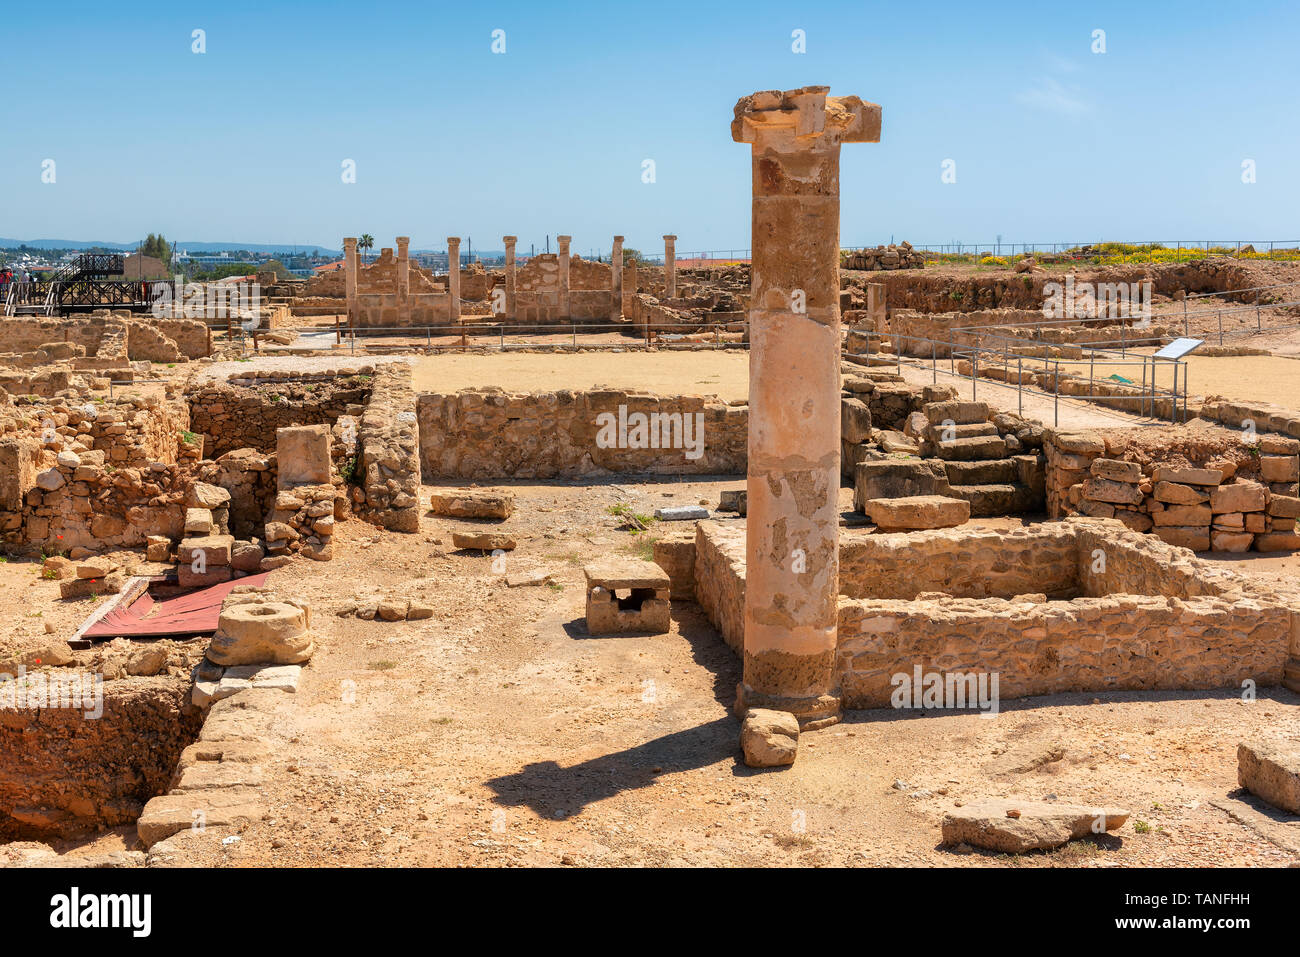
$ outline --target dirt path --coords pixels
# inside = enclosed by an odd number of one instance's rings
[[[985,402],[996,411],[1018,412],[1028,419],[1036,419],[1046,426],[1058,425],[1062,428],[1112,428],[1156,423],[1153,419],[1136,416],[1064,395],[1058,398],[1027,387],[1019,393],[1014,385],[981,378],[976,381],[974,392],[976,400]],[[941,363],[937,368],[915,360],[903,359],[902,377],[911,384],[929,384],[934,382],[955,386],[961,399],[969,399],[973,396],[971,378],[945,372]]]
[[[515,486],[520,508],[503,526],[521,538],[507,570],[541,567],[555,572],[555,585],[507,589],[487,556],[450,549],[450,530],[472,524],[426,516],[418,538],[343,524],[334,563],[297,563],[272,576],[272,584],[312,602],[318,650],[282,723],[266,789],[271,819],[245,828],[237,843],[198,842],[189,862],[219,865],[581,865],[1134,866],[1285,865],[1299,859],[1230,815],[1257,813],[1235,797],[1235,745],[1245,736],[1300,736],[1300,696],[1275,688],[1248,704],[1231,692],[1072,694],[1006,702],[997,718],[884,711],[851,712],[844,724],[804,737],[795,767],[757,772],[740,763],[731,706],[740,665],[692,603],[676,603],[670,635],[595,639],[584,634],[582,564],[601,555],[646,549],[605,510],[622,501],[643,512],[663,503],[716,502],[719,490],[743,484],[727,481]],[[1117,835],[1019,859],[939,849],[939,824],[944,810],[986,796],[1046,797],[1119,805],[1132,809],[1133,821]],[[371,593],[420,594],[435,606],[432,620],[400,623],[366,622],[333,614],[345,601]],[[134,838],[123,832],[94,842],[99,851]]]

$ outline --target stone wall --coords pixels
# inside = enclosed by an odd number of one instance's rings
[[[1256,432],[1269,432],[1300,439],[1300,412],[1268,403],[1248,402],[1227,399],[1220,396],[1209,396],[1204,402],[1198,415],[1202,418],[1218,422],[1233,430],[1251,429]]]
[[[18,403],[0,445],[0,536],[7,545],[39,545],[51,551],[66,551],[78,545],[140,545],[149,534],[166,534],[184,521],[180,505],[187,484],[185,463],[197,457],[198,451],[183,442],[189,418],[183,402],[137,398],[74,404],[65,400]]]
[[[254,377],[196,383],[187,390],[192,431],[206,436],[205,456],[214,459],[235,449],[250,448],[268,455],[275,454],[277,429],[285,427],[318,424],[333,424],[344,414],[359,414],[371,395],[375,369],[366,365],[354,373],[329,370],[318,373],[266,372]]]
[[[847,534],[841,538],[837,673],[846,708],[889,707],[895,674],[931,673],[999,674],[1001,698],[1072,691],[1225,688],[1250,678],[1262,686],[1282,683],[1285,668],[1300,669],[1300,589],[1253,580],[1108,519],[1072,518],[1065,521],[1009,531],[963,528],[885,535]],[[742,647],[746,536],[741,525],[701,522],[696,529],[695,598],[728,645],[739,654]]]
[[[569,310],[566,316],[560,300],[560,289],[558,253],[537,254],[517,268],[515,322],[520,323],[560,323],[572,321],[607,321],[615,304],[612,289],[612,271],[609,264],[585,260],[573,254],[569,261]]]
[[[382,366],[376,374],[370,400],[361,419],[358,435],[358,475],[361,484],[353,489],[358,515],[391,530],[407,532],[418,532],[418,498],[421,479],[421,427],[416,416],[416,402],[410,366],[402,364]]]
[[[839,641],[836,665],[845,708],[889,707],[893,674],[912,675],[918,665],[924,674],[998,674],[1001,699],[1074,691],[1232,688],[1248,678],[1263,686],[1280,684],[1288,655],[1292,612],[1286,607],[1262,606],[1254,601],[1201,597],[1186,600],[1146,596],[1118,595],[1065,602],[1010,601],[945,598],[922,602],[842,599],[839,606]]]
[[[705,522],[697,523],[696,529],[694,570],[695,578],[695,599],[731,649],[738,655],[743,655],[744,631],[744,602],[746,558],[744,525],[739,523]]]
[[[156,319],[151,316],[101,310],[90,314],[81,314],[60,318],[30,317],[7,317],[0,325],[0,354],[20,355],[34,353],[51,344],[64,343],[78,347],[73,368],[84,369],[106,368],[132,361],[178,362],[209,355],[211,351],[210,334],[206,325],[198,320],[176,319]],[[40,361],[49,361],[50,355],[37,356]]]
[[[419,441],[424,479],[556,478],[628,472],[647,474],[742,474],[746,471],[748,406],[730,405],[713,396],[663,396],[608,390],[508,393],[498,389],[486,388],[447,394],[425,393],[418,395]],[[699,457],[689,459],[680,439],[685,415],[703,428]],[[664,430],[635,430],[639,414],[672,428],[667,437],[679,447],[652,447]],[[626,427],[620,435],[617,428],[620,407],[624,410]],[[615,424],[601,438],[603,422]],[[693,443],[701,437],[692,431]]]
[[[1115,518],[1136,531],[1149,532],[1167,542],[1199,551],[1245,552],[1251,549],[1268,552],[1300,549],[1295,523],[1300,516],[1300,440],[1274,435],[1259,435],[1254,446],[1243,443],[1240,436],[1225,430],[1204,430],[1194,433],[1169,429],[1169,443],[1161,449],[1157,443],[1134,443],[1121,431],[1106,433],[1048,430],[1043,433],[1047,460],[1047,504],[1050,517],[1079,514],[1100,518]]]
[[[880,598],[910,600],[924,592],[940,592],[962,598],[1011,597],[1028,593],[1045,593],[1050,597],[1073,597],[1080,589],[1075,532],[1061,523],[1051,523],[1006,531],[972,528],[957,536],[941,530],[903,534],[868,534],[848,529],[840,536],[840,594],[852,598]]]

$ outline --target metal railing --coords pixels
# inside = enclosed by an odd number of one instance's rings
[[[1080,391],[1063,393],[1070,397],[1102,405],[1113,404],[1121,411],[1130,411],[1144,418],[1165,418],[1174,422],[1187,420],[1187,369],[1185,361],[1160,359],[1140,353],[1125,354],[1105,349],[1093,349],[1088,359],[1020,355],[1011,351],[1010,343],[1024,343],[1012,337],[993,337],[1003,342],[1003,346],[990,346],[982,341],[968,342],[887,332],[867,332],[868,351],[848,354],[861,360],[882,359],[886,354],[870,352],[870,339],[888,340],[894,345],[894,363],[901,376],[904,364],[919,367],[930,361],[933,382],[937,384],[941,362],[947,365],[946,376],[971,380],[971,399],[976,399],[979,383],[1016,389],[1018,414],[1023,414],[1025,394],[1053,399],[1053,425],[1059,425],[1062,385],[1068,382],[1078,382]],[[1098,369],[1141,366],[1141,381],[1117,382],[1110,378],[1098,378]],[[1173,382],[1169,388],[1159,386],[1157,372],[1160,365],[1172,367]],[[988,373],[990,369],[1004,370],[1002,379]],[[1087,375],[1071,366],[1081,366],[1088,363]],[[919,346],[904,355],[904,344]],[[969,373],[958,364],[963,361],[969,363]],[[1135,421],[1134,425],[1159,424]]]
[[[683,346],[717,348],[748,347],[743,343],[723,339],[723,333],[743,332],[744,322],[649,324],[625,322],[512,323],[496,322],[408,326],[347,326],[340,318],[331,326],[281,326],[273,329],[246,328],[233,320],[227,327],[227,335],[244,343],[247,336],[253,338],[255,347],[264,336],[276,333],[294,333],[305,341],[289,344],[284,348],[329,348],[346,345],[354,355],[359,341],[364,349],[384,348],[385,343],[395,349],[422,348],[443,351],[462,351],[468,349],[520,349],[562,346],[595,350]],[[329,346],[321,343],[322,339],[333,340]]]

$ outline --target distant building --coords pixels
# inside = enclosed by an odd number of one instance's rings
[[[139,279],[156,280],[169,278],[170,271],[167,265],[157,258],[143,255],[139,253],[133,253],[124,257],[124,263],[121,275],[128,279]]]

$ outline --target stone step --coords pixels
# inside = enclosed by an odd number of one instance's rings
[[[1019,469],[1015,458],[966,461],[945,461],[944,466],[949,483],[955,485],[1013,484],[1019,480]]]
[[[931,440],[937,443],[946,438],[950,440],[1000,435],[996,426],[992,421],[979,423],[942,425],[934,424],[928,426],[928,435]]]
[[[1043,497],[1036,495],[1030,487],[1017,482],[962,485],[952,485],[948,493],[951,497],[963,499],[970,503],[972,517],[986,517],[1042,511],[1046,507]]]
[[[964,461],[1001,459],[1007,456],[1006,441],[998,435],[960,438],[949,441],[935,443],[935,450],[938,457],[947,461],[957,460]]]

